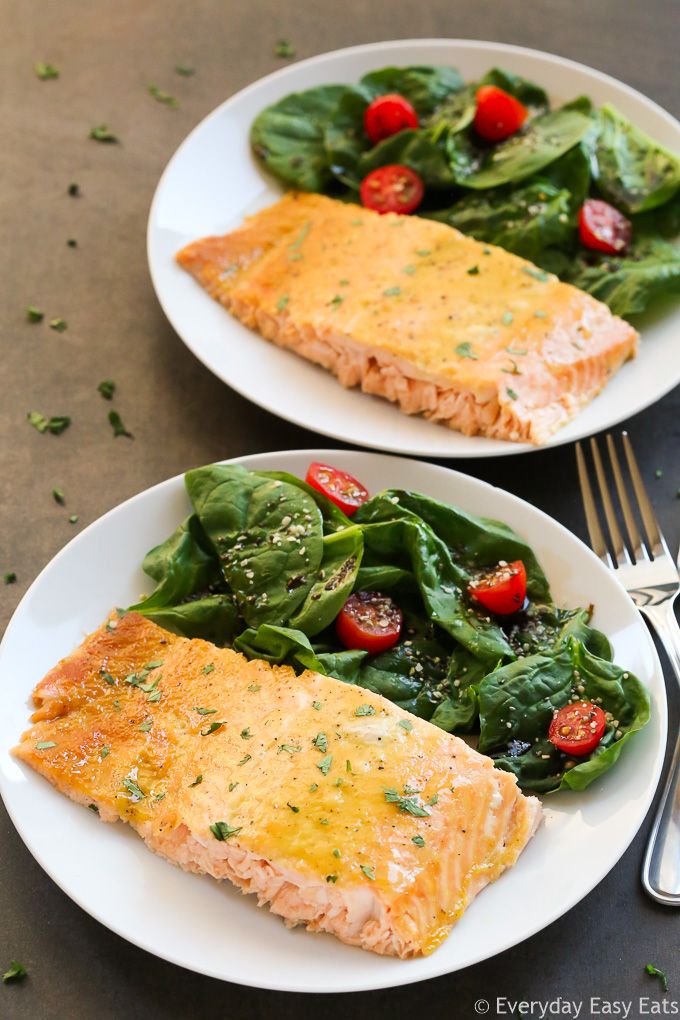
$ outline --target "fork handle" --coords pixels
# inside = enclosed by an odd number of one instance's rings
[[[650,835],[643,864],[642,881],[646,892],[657,902],[671,906],[680,906],[680,735],[676,741],[669,772]],[[680,630],[675,615],[672,598],[666,602],[656,606],[645,606],[640,608],[659,636],[667,653],[677,679],[680,684]]]

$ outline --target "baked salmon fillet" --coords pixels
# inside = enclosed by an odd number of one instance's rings
[[[405,958],[429,953],[441,942],[478,892],[515,862],[541,820],[540,802],[519,792],[515,778],[458,739],[405,712],[377,694],[310,671],[298,676],[289,667],[274,667],[200,640],[175,637],[134,612],[109,621],[49,673],[35,689],[33,724],[12,752],[72,799],[98,811],[101,821],[129,821],[155,853],[190,871],[229,879],[293,925],[303,923],[312,931],[329,931],[348,944]]]
[[[331,370],[343,385],[388,398],[410,414],[418,413],[466,434],[541,444],[582,409],[636,350],[639,334],[597,300],[503,249],[475,241],[446,225],[412,216],[378,213],[316,194],[290,193],[231,233],[196,241],[177,253],[177,262],[236,317],[271,341]]]

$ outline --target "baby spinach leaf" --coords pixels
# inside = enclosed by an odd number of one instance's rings
[[[530,112],[534,116],[546,113],[550,108],[548,96],[544,89],[535,83],[501,68],[496,67],[487,72],[475,87],[486,85],[494,85],[518,99]]]
[[[429,719],[438,703],[434,695],[437,685],[445,680],[448,650],[440,641],[416,638],[407,645],[403,641],[384,652],[369,657],[362,665],[357,684],[385,697],[418,716]]]
[[[321,664],[326,674],[348,683],[355,684],[359,683],[360,668],[368,653],[363,650],[344,650],[340,651],[333,651],[317,652],[317,659]]]
[[[236,604],[230,596],[218,594],[192,600],[175,605],[147,606],[151,599],[133,608],[159,626],[189,638],[202,638],[220,646],[228,644],[234,637],[242,626]]]
[[[351,521],[340,509],[337,505],[322,493],[314,488],[306,482],[287,472],[262,471],[252,473],[258,476],[283,482],[300,489],[315,501],[323,517],[324,532],[333,532],[347,528],[351,526]]]
[[[473,726],[477,718],[479,707],[477,688],[489,670],[488,665],[477,659],[461,646],[456,646],[449,657],[445,686],[446,696],[439,704],[430,719],[433,724],[449,732],[468,732]]]
[[[572,226],[576,225],[579,211],[588,194],[591,177],[591,168],[590,161],[584,150],[583,144],[575,146],[559,158],[544,168],[526,184],[541,183],[545,182],[559,191],[568,191],[568,199],[570,222]]]
[[[248,659],[262,659],[273,664],[297,665],[324,674],[326,670],[317,657],[307,636],[298,630],[262,623],[257,629],[247,629],[234,640],[233,647],[236,651],[242,652]]]
[[[224,576],[235,597],[244,620],[251,626],[267,623],[284,624],[307,597],[318,574],[322,556],[322,516],[315,501],[302,488],[236,466],[214,465],[188,472],[185,478],[186,487],[204,530],[219,558]]]
[[[485,153],[479,169],[466,172],[464,168],[453,165],[452,169],[459,184],[469,188],[482,189],[522,180],[537,173],[577,144],[591,127],[590,119],[577,111],[560,109],[540,115],[529,121],[523,129]]]
[[[470,192],[448,209],[424,215],[429,218],[445,223],[481,241],[498,246],[533,261],[548,245],[559,245],[569,241],[573,229],[569,221],[569,190],[559,190],[547,182],[528,184],[518,188],[506,186],[479,194]]]
[[[360,80],[360,86],[373,98],[383,94],[396,93],[404,97],[412,104],[420,118],[424,118],[444,102],[450,94],[462,88],[464,83],[457,70],[447,66],[412,66],[404,68],[388,67],[365,74]]]
[[[478,85],[474,83],[464,87],[448,97],[431,117],[423,125],[434,130],[435,137],[439,137],[439,132],[445,130],[452,134],[458,133],[470,125],[474,119],[477,105],[476,100],[476,92]]]
[[[338,103],[325,128],[325,143],[332,172],[345,183],[357,188],[361,179],[356,172],[356,167],[360,158],[372,145],[365,131],[364,124],[364,114],[374,96],[369,89],[358,86],[347,88],[340,97]]]
[[[359,527],[351,526],[343,530],[324,536],[320,570],[304,602],[289,619],[290,626],[303,631],[308,636],[316,635],[334,621],[354,587],[363,551],[363,534]]]
[[[388,591],[394,589],[413,593],[419,590],[412,571],[397,566],[383,565],[369,565],[363,564],[358,571],[355,586],[355,591],[369,590],[380,591]]]
[[[193,593],[202,591],[222,581],[219,562],[206,536],[196,515],[190,515],[167,540],[147,553],[142,565],[144,572],[157,582],[157,587],[148,598],[129,608],[143,612],[148,616],[150,610],[179,603]]]
[[[630,251],[624,256],[612,256],[582,248],[566,268],[562,276],[567,281],[606,303],[615,314],[623,316],[643,311],[653,297],[663,293],[680,293],[680,246],[664,240],[644,236],[634,242]]]
[[[427,187],[439,189],[453,187],[455,183],[446,155],[444,146],[431,130],[409,130],[401,131],[382,141],[360,157],[357,164],[357,175],[360,180],[379,167],[395,164],[407,166],[417,172]]]
[[[626,741],[646,723],[649,717],[649,696],[639,680],[616,665],[592,655],[581,642],[570,636],[556,656],[534,655],[501,667],[484,679],[478,687],[481,729],[479,750],[494,757],[496,766],[514,773],[522,789],[548,793],[567,786],[580,790],[613,765]],[[611,713],[601,742],[591,754],[570,768],[565,764],[571,760],[548,740],[548,732],[554,711],[569,703],[573,695],[589,701],[599,700],[604,711]]]
[[[635,213],[654,208],[667,202],[680,188],[680,159],[634,126],[613,106],[606,104],[596,114],[596,132],[592,144],[597,170],[597,183],[607,199],[628,213]]]
[[[307,191],[323,191],[332,178],[324,139],[325,127],[345,88],[343,85],[322,85],[303,92],[290,94],[261,112],[252,125],[250,139],[252,148],[267,170],[286,184]]]

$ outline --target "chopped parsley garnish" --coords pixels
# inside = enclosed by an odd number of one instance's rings
[[[134,783],[131,779],[125,778],[123,781],[123,786],[134,796],[140,799],[145,797],[145,795],[141,790],[138,785]]]
[[[40,62],[35,62],[34,69],[37,77],[43,81],[59,79],[59,71],[55,66],[50,63]]]
[[[133,434],[127,431],[118,412],[112,409],[108,415],[108,419],[113,429],[114,438],[121,436],[132,439],[134,438]]]
[[[539,310],[535,310],[534,312],[534,316],[536,317],[543,318],[547,317],[547,313],[545,311]]]
[[[100,673],[102,676],[110,686],[114,686],[115,680],[113,676],[108,672],[104,670],[100,670]]]
[[[399,727],[400,726],[408,732],[412,732],[412,723],[407,719],[403,719],[398,722]]]
[[[205,716],[211,714],[216,714],[218,710],[194,706],[194,710],[202,716]]]
[[[304,225],[298,237],[294,242],[289,245],[289,248],[294,250],[299,248],[306,238],[311,228],[311,221],[307,221]]]
[[[418,835],[412,837],[412,842],[416,845],[421,848],[425,846],[425,842],[422,836]]]
[[[97,390],[105,400],[112,400],[116,386],[115,381],[108,379],[110,380],[104,380],[98,384]]]
[[[460,357],[464,358],[468,358],[474,360],[478,360],[478,356],[472,353],[471,346],[469,342],[465,342],[459,344],[456,348],[456,352]]]
[[[163,792],[155,796],[155,801],[158,802],[162,801],[166,796],[166,792]]]
[[[88,805],[88,809],[89,809],[96,813],[100,813],[99,812],[98,806],[93,803],[92,803]]]
[[[336,874],[330,874],[326,876],[326,882],[328,883],[333,882],[331,883],[336,883],[338,879],[338,875]]]
[[[336,787],[338,787],[343,784],[341,783],[343,782],[342,778],[338,778],[340,779],[335,780],[333,784]]]
[[[27,416],[29,423],[41,433],[49,432],[55,435],[61,434],[71,423],[71,418],[66,416],[58,416],[47,418],[37,412],[29,412]]]
[[[356,709],[354,713],[355,716],[366,716],[375,715],[375,708],[368,704],[360,704]]]
[[[478,275],[479,273],[479,266],[475,265],[466,271],[468,275]]]
[[[333,851],[333,855],[337,858],[340,858],[341,854],[339,849],[337,848],[336,847]]]
[[[299,806],[295,806],[287,802],[287,806],[295,813],[298,813],[300,810]]]
[[[191,788],[195,787],[201,783],[203,779],[203,778],[202,774],[198,774],[194,782],[190,784],[189,783],[189,788]]]
[[[340,295],[336,294],[331,300],[328,304],[333,306],[334,310],[338,310],[337,309],[344,300],[344,297]]]
[[[311,702],[311,707],[318,711],[322,708],[322,703],[315,701]]]
[[[249,731],[249,727],[244,729],[243,729],[240,734],[241,739],[249,739],[253,738]]]
[[[313,741],[314,746],[324,754],[327,750],[328,743],[326,735],[324,732],[319,732]]]
[[[352,771],[351,761],[348,758],[346,761],[346,771],[351,773]]]
[[[41,750],[51,748],[57,746],[56,742],[52,741],[41,741],[36,743],[36,749]]]
[[[209,724],[209,728],[204,731],[200,731],[200,735],[204,737],[213,733],[217,731],[226,724],[226,721],[214,721]]]
[[[491,249],[487,247],[484,247],[483,249],[483,253],[486,255],[490,255],[491,253]]]
[[[56,487],[52,490],[52,494],[55,501],[61,505],[65,505],[65,498],[62,488]]]
[[[70,184],[68,188],[68,192],[69,196],[74,197],[80,197],[80,192],[79,185],[75,182]]]
[[[512,368],[510,369],[503,368],[502,371],[507,374],[519,375],[523,374],[518,370],[517,364],[514,360],[510,359],[510,361]]]
[[[397,286],[394,286],[387,289],[383,292],[384,296],[390,297],[395,296],[399,296],[401,293],[401,287]]]
[[[248,753],[242,760],[238,762],[238,766],[242,766],[250,760],[252,756]]]
[[[276,753],[279,754],[283,751],[293,754],[300,752],[301,748],[299,746],[286,744],[281,744]]]
[[[432,806],[436,804],[438,800],[438,794],[435,793],[427,802],[428,806]]]
[[[364,875],[371,881],[375,881],[375,866],[361,865],[360,868]]]
[[[38,323],[42,321],[44,317],[44,313],[36,307],[32,306],[27,306],[26,313],[28,321],[32,323]]]
[[[140,725],[139,730],[143,732],[147,732],[151,730],[152,725],[151,721],[147,721]]]
[[[359,219],[356,219],[352,221],[351,220],[351,224],[356,226],[363,225],[363,220]]]
[[[174,69],[177,74],[183,77],[189,77],[195,75],[195,68],[187,66],[180,64],[176,64]]]
[[[387,788],[383,788],[385,799],[388,803],[393,803],[397,804],[399,812],[408,813],[416,817],[425,817],[430,814],[425,808],[418,804],[411,794],[418,792],[411,790],[405,785],[403,795],[400,795],[395,787]]]
[[[15,583],[17,579],[16,572],[12,572],[5,573],[4,577],[4,581],[6,585]]]
[[[328,754],[317,764],[317,768],[321,771],[324,776],[327,776],[329,770],[332,762],[332,755]]]
[[[549,274],[541,270],[535,269],[528,266],[521,267],[522,271],[529,275],[535,279],[541,282],[547,282],[550,278]]]
[[[342,286],[347,286],[349,285],[349,281],[346,279],[342,279],[339,281],[339,285]]]
[[[159,690],[155,690],[148,694],[147,698],[147,702],[155,703],[160,701],[163,693]]]
[[[294,58],[296,52],[290,41],[283,39],[279,39],[276,44],[274,54],[277,58],[286,59],[290,59]]]
[[[114,708],[117,712],[121,711],[121,709],[118,701],[116,699],[114,702]]]
[[[49,323],[50,328],[58,332],[59,333],[63,333],[67,328],[67,324],[66,320],[60,317],[52,319]]]
[[[257,684],[251,684],[247,689],[252,692],[256,692],[260,690],[261,689],[261,685]]]
[[[10,969],[2,975],[3,982],[13,981],[18,981],[24,979],[27,975],[26,969],[17,961],[12,959],[10,963]]]
[[[320,822],[320,824],[324,825],[328,825],[328,819],[321,819]]]
[[[514,319],[513,313],[507,310],[503,315],[501,320],[504,325],[508,325],[512,323]]]
[[[178,100],[167,93],[161,90],[157,84],[149,84],[149,93],[156,101],[165,105],[172,109],[177,109],[179,106]]]
[[[101,749],[100,750],[100,759],[104,759],[109,753],[109,748],[107,745],[103,745]]]
[[[513,390],[509,388],[507,388],[506,392],[509,397],[513,400],[517,400],[519,398],[518,397],[517,393]]]
[[[102,124],[91,129],[89,133],[89,138],[106,143],[117,143],[119,140],[115,134],[109,130],[107,124]]]
[[[658,976],[661,980],[664,993],[668,991],[668,983],[666,974],[649,963],[645,967],[645,972],[651,976]]]
[[[408,265],[408,266],[402,268],[401,272],[406,273],[404,274],[412,275],[415,273],[415,269],[416,267],[412,265]]]
[[[276,307],[279,312],[283,311],[290,299],[290,295],[284,295],[277,303]]]
[[[203,667],[202,671],[203,675],[207,675],[212,672],[215,668],[214,663],[210,663]]]
[[[318,788],[318,784],[316,783],[314,783],[310,786],[309,790],[310,794],[312,792],[315,792]]]
[[[510,347],[505,348],[509,354],[517,356],[522,356],[527,354],[527,350],[515,350]]]
[[[242,827],[232,827],[223,821],[218,821],[209,827],[211,832],[218,841],[226,841],[232,836],[241,831]]]
[[[431,253],[431,251],[427,249],[416,249],[414,253],[420,256],[429,256]]]

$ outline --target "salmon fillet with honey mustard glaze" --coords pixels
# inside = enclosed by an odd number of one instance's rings
[[[331,932],[348,944],[404,958],[430,953],[441,942],[478,892],[515,862],[541,820],[540,802],[519,792],[515,777],[458,739],[367,690],[309,671],[297,676],[289,667],[274,667],[200,640],[175,637],[134,612],[117,619],[115,615],[45,677],[35,690],[33,724],[13,753],[78,803],[96,808],[102,821],[127,820],[155,853],[190,871],[228,879],[292,924],[304,923],[310,930]]]
[[[198,240],[177,253],[177,262],[236,317],[281,347],[288,348],[332,371],[343,385],[388,398],[410,414],[418,413],[466,434],[541,444],[590,402],[625,361],[636,353],[638,333],[599,301],[503,249],[476,241],[449,226],[414,216],[385,215],[316,194],[290,193],[228,235]]]

